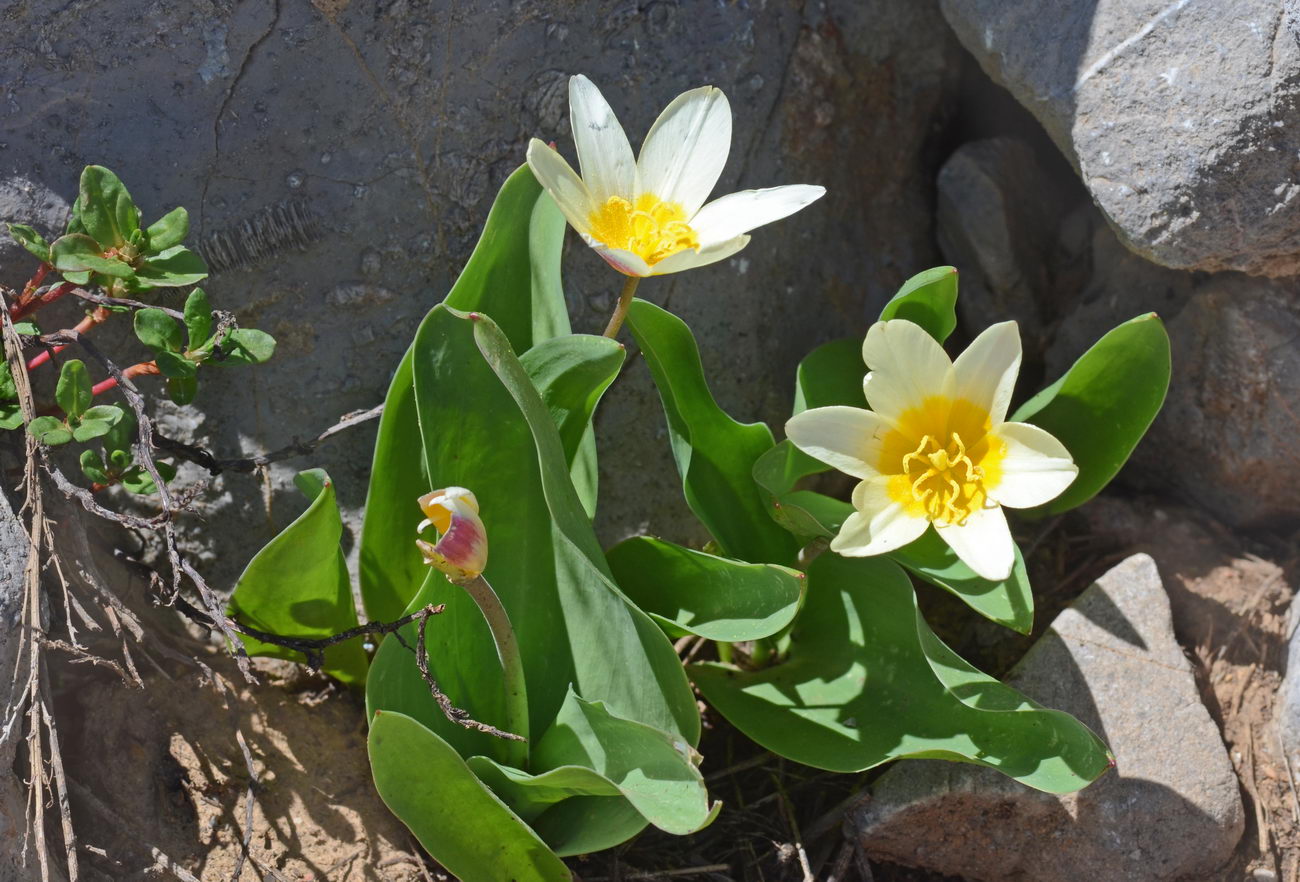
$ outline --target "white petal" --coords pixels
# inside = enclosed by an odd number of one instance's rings
[[[645,260],[635,253],[621,249],[610,248],[584,234],[584,239],[603,259],[619,272],[629,276],[647,277],[655,273]]]
[[[904,320],[890,320],[874,324],[867,333],[863,348],[863,358],[871,372],[864,381],[864,392],[872,409],[889,419],[896,419],[906,411],[921,406],[928,396],[950,395],[952,386],[952,363],[940,345],[924,330],[914,323]]]
[[[696,213],[716,184],[728,156],[732,123],[730,107],[725,95],[715,87],[701,87],[681,94],[668,105],[649,130],[637,161],[641,191],[651,193],[665,201],[681,203],[688,218]]]
[[[581,233],[586,233],[589,229],[588,219],[594,207],[591,202],[591,197],[584,183],[559,153],[538,139],[531,139],[527,153],[527,163],[540,184],[552,197],[570,224]]]
[[[930,523],[924,518],[909,514],[904,506],[890,496],[888,491],[889,477],[879,476],[858,484],[853,493],[853,505],[857,510],[845,520],[838,535],[831,542],[830,549],[842,555],[852,557],[873,556],[895,550],[919,538]]]
[[[602,205],[612,196],[633,200],[637,191],[635,161],[627,137],[612,110],[599,91],[584,75],[571,76],[569,85],[570,121],[583,180],[595,204]]]
[[[740,236],[733,239],[702,248],[698,251],[687,249],[678,252],[652,265],[650,269],[650,275],[663,275],[703,266],[717,262],[733,255],[744,248],[750,241],[750,236]]]
[[[992,427],[1005,420],[1021,361],[1021,345],[1017,323],[1012,320],[987,327],[954,362],[955,380],[954,394],[957,398],[970,400],[989,413]]]
[[[992,506],[974,511],[962,525],[935,523],[938,534],[952,549],[976,574],[985,579],[996,582],[1004,581],[1009,577],[1014,563],[1014,545],[1005,516],[1000,507]]]
[[[690,223],[704,245],[731,238],[793,214],[825,194],[824,187],[808,185],[787,185],[763,189],[740,191],[726,195],[704,206]]]
[[[987,471],[999,473],[996,482],[986,481],[986,493],[1000,504],[1015,508],[1027,508],[1043,504],[1057,497],[1073,482],[1079,471],[1070,453],[1058,439],[1039,427],[1024,423],[1003,423],[992,430],[991,435],[1005,444],[1005,452],[995,468]]]
[[[865,409],[846,406],[832,406],[812,409],[796,415],[785,424],[787,436],[794,445],[807,454],[845,473],[864,480],[877,477],[882,441],[891,428],[881,416]]]

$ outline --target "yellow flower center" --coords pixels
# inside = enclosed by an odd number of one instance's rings
[[[698,250],[700,246],[696,233],[687,222],[685,211],[679,203],[664,201],[649,192],[637,197],[635,204],[619,196],[612,196],[601,206],[590,214],[588,221],[591,236],[606,246],[632,252],[652,265],[675,253],[690,248]]]
[[[888,490],[891,498],[907,507],[912,514],[943,524],[962,525],[977,511],[987,504],[988,490],[1000,484],[1005,445],[989,433],[992,421],[984,409],[967,400],[932,395],[922,405],[902,414],[898,420],[899,429],[890,432],[884,440],[879,468],[882,474],[891,475]]]

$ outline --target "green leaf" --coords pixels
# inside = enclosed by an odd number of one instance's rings
[[[194,288],[186,299],[183,312],[188,338],[187,348],[192,350],[200,347],[210,338],[212,329],[212,311],[206,293],[200,288]]]
[[[186,405],[193,401],[197,393],[197,377],[192,375],[188,377],[180,376],[166,378],[166,389],[169,399],[177,405]]]
[[[184,287],[201,281],[208,276],[207,266],[198,254],[190,251],[182,246],[176,245],[165,249],[140,261],[135,273],[136,279],[144,289],[160,287]]]
[[[974,610],[989,619],[1023,634],[1029,634],[1032,630],[1034,614],[1033,595],[1023,557],[1019,548],[1015,545],[1015,563],[1010,577],[1002,582],[994,582],[981,578],[959,559],[933,528],[928,528],[920,538],[888,556],[922,579],[948,591],[961,599]]]
[[[879,320],[904,319],[920,326],[942,344],[957,326],[955,307],[958,294],[958,273],[954,267],[944,266],[924,271],[907,280],[882,311]]]
[[[582,441],[589,436],[592,416],[600,398],[621,369],[626,355],[624,347],[613,339],[589,335],[568,335],[542,341],[521,356],[520,360],[540,394],[558,428],[566,460],[588,516],[594,518],[597,487],[594,438],[586,445]]]
[[[52,446],[62,445],[72,440],[72,431],[66,423],[53,416],[41,416],[33,419],[28,425],[28,432],[40,442]]]
[[[843,338],[819,346],[806,355],[797,368],[795,398],[792,414],[796,415],[811,408],[840,405],[864,408],[868,407],[863,390],[863,380],[867,370],[862,357],[862,338]]]
[[[1052,434],[1067,447],[1080,471],[1075,480],[1060,496],[1035,511],[1042,514],[1057,514],[1079,506],[1097,494],[1119,472],[1163,405],[1170,378],[1170,345],[1163,324],[1153,312],[1125,322],[1110,331],[1078,359],[1066,374],[1021,406],[1012,416],[1013,421],[1033,423]]]
[[[122,418],[123,410],[115,405],[101,405],[90,408],[83,413],[73,427],[73,436],[76,441],[83,442],[106,435]]]
[[[71,234],[59,238],[51,246],[51,261],[55,268],[63,272],[68,280],[76,282],[72,275],[83,271],[97,273],[116,278],[131,278],[135,272],[128,263],[116,258],[106,258],[97,242],[89,236],[82,234]]]
[[[130,492],[142,495],[149,495],[157,492],[156,484],[151,475],[141,466],[134,466],[123,474],[119,480],[120,484]],[[156,467],[164,482],[169,482],[175,478],[176,469],[173,465],[163,462],[155,462]]]
[[[170,379],[188,380],[195,377],[197,365],[176,352],[161,350],[155,352],[155,361],[162,375]]]
[[[220,349],[226,354],[224,358],[208,360],[208,364],[231,366],[263,363],[271,358],[275,350],[276,342],[270,334],[256,329],[237,328],[229,332],[220,344]]]
[[[139,212],[125,187],[115,174],[103,167],[92,165],[84,169],[80,179],[80,189],[77,203],[78,215],[86,233],[101,245],[101,249],[116,248],[125,244],[132,233],[139,229]]]
[[[23,423],[23,415],[20,406],[16,403],[0,403],[0,429],[5,430],[11,430],[21,427]]]
[[[17,389],[10,368],[6,359],[0,358],[0,401],[15,399],[17,398]]]
[[[15,322],[13,326],[15,331],[20,335],[37,336],[41,335],[41,330],[35,321],[31,320]]]
[[[121,416],[104,437],[102,443],[105,450],[111,453],[118,451],[129,453],[136,440],[136,434],[137,422],[133,412],[128,409],[121,409]]]
[[[1044,708],[965,663],[934,636],[920,614],[911,585],[899,566],[882,558],[848,558],[825,552],[810,564],[807,602],[792,632],[788,661],[760,671],[744,672],[716,663],[693,665],[689,671],[708,701],[739,729],[766,748],[795,761],[838,772],[861,771],[906,756],[953,759],[991,767],[1029,786],[1057,794],[1077,790],[1107,771],[1111,759],[1103,743],[1088,728],[1068,714]]]
[[[83,414],[93,401],[92,384],[84,364],[76,358],[63,363],[56,386],[56,401],[68,417],[75,420]]]
[[[81,470],[86,477],[99,484],[107,485],[111,483],[112,479],[109,475],[106,467],[99,453],[93,450],[87,449],[82,452],[79,459]]]
[[[84,286],[88,284],[93,275],[91,271],[77,272],[64,271],[62,274],[64,280],[73,284]]]
[[[147,308],[136,311],[134,318],[134,330],[139,340],[155,352],[181,352],[184,347],[184,339],[180,328],[175,320],[161,309]]]
[[[746,563],[708,554],[649,537],[635,537],[618,544],[606,554],[616,580],[628,597],[675,636],[689,632],[713,640],[730,642],[759,639],[773,635],[791,624],[803,600],[804,576],[795,570],[774,565]]]
[[[699,737],[699,717],[678,659],[658,626],[625,598],[610,579],[600,547],[571,482],[559,434],[549,412],[500,329],[486,316],[476,320],[439,305],[423,320],[410,358],[430,485],[420,486],[408,471],[400,494],[411,506],[429,487],[464,486],[476,493],[491,549],[485,576],[500,597],[515,628],[526,673],[530,732],[545,732],[558,714],[570,686],[591,700],[605,701],[612,713],[662,729],[692,745]],[[431,669],[450,699],[477,720],[502,723],[500,666],[484,620],[465,593],[432,572],[409,607],[446,602],[448,610],[433,623],[441,650],[431,658]],[[379,648],[367,686],[368,709],[397,710],[415,717],[465,756],[478,754],[502,759],[500,741],[448,722],[430,697],[409,652],[389,638]]]
[[[50,262],[50,246],[42,236],[30,226],[20,224],[8,223],[8,229],[11,237],[34,256],[43,262]]]
[[[834,536],[843,522],[853,510],[849,503],[807,490],[795,490],[796,484],[801,478],[829,470],[828,466],[800,451],[790,441],[784,440],[758,458],[754,465],[753,476],[755,483],[767,495],[769,515],[780,525],[800,539],[802,545],[813,538]]]
[[[342,533],[342,523],[335,500],[334,486],[322,469],[299,472],[295,484],[311,502],[307,510],[262,548],[246,567],[230,598],[230,613],[245,624],[279,636],[313,638],[327,637],[358,625],[346,563],[339,544]],[[345,683],[363,683],[366,675],[366,657],[359,638],[327,648],[323,670]],[[300,653],[240,635],[249,654],[302,661]]]
[[[504,878],[520,882],[568,882],[572,878],[567,868],[522,820],[483,785],[449,743],[407,715],[387,710],[374,714],[367,742],[375,786],[384,802],[408,827],[428,852],[453,875],[464,882],[498,882]]]
[[[562,215],[534,178],[526,164],[510,175],[496,197],[475,250],[444,302],[447,306],[461,311],[486,313],[501,327],[517,353],[523,353],[540,341],[569,333],[569,323],[560,278],[560,254],[566,224]]]
[[[708,388],[695,340],[684,322],[661,308],[641,300],[631,302],[627,323],[645,356],[664,405],[673,455],[682,479],[686,501],[698,518],[704,523],[726,555],[755,562],[792,563],[797,549],[794,540],[771,519],[751,473],[756,460],[775,445],[770,429],[763,423],[741,424],[719,409]]]
[[[182,207],[177,207],[149,226],[146,231],[150,253],[157,253],[182,243],[189,231],[189,218],[187,210]]]
[[[117,472],[121,473],[126,471],[131,467],[132,459],[130,452],[126,450],[115,449],[111,450],[108,449],[107,439],[113,434],[117,427],[114,427],[109,433],[104,436],[104,445],[109,457],[108,461],[112,468]]]

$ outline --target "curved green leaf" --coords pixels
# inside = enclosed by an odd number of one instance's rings
[[[907,280],[882,311],[879,320],[904,319],[919,325],[942,344],[957,326],[955,307],[958,294],[958,272],[954,267],[944,266],[924,271]]]
[[[801,360],[796,372],[795,402],[792,413],[796,415],[811,408],[839,405],[868,408],[862,387],[866,369],[863,359],[861,338],[842,338],[817,347]]]
[[[66,423],[54,416],[38,416],[31,420],[27,427],[30,434],[42,443],[52,446],[62,445],[74,439],[72,431]]]
[[[1033,625],[1034,601],[1026,567],[1019,547],[1013,543],[1015,550],[1015,562],[1010,577],[1002,582],[992,582],[976,575],[938,535],[933,528],[929,528],[919,539],[887,555],[920,578],[952,593],[977,612],[989,619],[1023,634],[1030,634]]]
[[[753,480],[767,496],[769,515],[780,525],[800,539],[800,545],[816,537],[829,538],[835,536],[843,522],[853,510],[850,503],[810,491],[793,489],[801,478],[827,471],[830,467],[800,451],[788,440],[784,440],[758,458],[753,467]]]
[[[184,305],[183,315],[188,337],[187,349],[197,349],[207,342],[212,333],[212,312],[209,300],[203,289],[195,288],[188,295]]]
[[[80,180],[79,194],[76,207],[77,214],[86,233],[100,244],[103,249],[120,247],[125,244],[132,233],[139,229],[139,212],[126,188],[115,174],[102,166],[90,165],[83,170]]]
[[[797,549],[794,539],[772,520],[751,475],[756,460],[775,445],[770,429],[763,423],[741,424],[719,408],[707,386],[696,342],[688,327],[678,317],[646,301],[633,300],[626,320],[646,359],[663,402],[673,454],[682,480],[686,501],[728,556],[756,562],[792,563]]]
[[[591,420],[599,400],[622,367],[626,354],[624,346],[609,338],[589,335],[568,335],[543,341],[521,355],[520,360],[540,394],[558,428],[566,460],[588,516],[594,518],[597,488],[594,437],[591,433]]]
[[[775,565],[746,563],[708,554],[649,537],[634,537],[616,545],[606,555],[619,586],[638,606],[662,624],[672,637],[686,632],[719,641],[730,642],[759,639],[773,635],[791,623],[803,600],[804,577],[795,570]]]
[[[80,277],[75,278],[70,274],[82,272],[93,272],[112,277],[128,279],[134,276],[134,271],[130,265],[120,259],[104,257],[102,249],[94,239],[85,234],[71,234],[60,237],[51,245],[50,258],[55,268],[65,273],[65,277],[70,281],[79,281]]]
[[[858,771],[904,756],[959,759],[990,767],[1037,789],[1058,793],[1076,791],[1106,771],[1111,759],[1103,743],[1088,728],[1068,714],[1044,708],[964,663],[935,637],[921,616],[909,580],[896,564],[880,558],[845,558],[825,552],[810,565],[808,599],[792,633],[789,661],[761,671],[743,672],[716,663],[693,665],[690,673],[708,701],[741,730],[763,746],[797,762],[841,772]]]
[[[156,221],[147,228],[148,246],[151,253],[157,253],[182,243],[189,232],[189,218],[187,210],[182,207],[177,207]]]
[[[29,226],[21,224],[9,223],[8,228],[11,237],[33,255],[43,262],[50,262],[50,246],[46,241],[36,230]]]
[[[174,245],[148,257],[141,261],[135,271],[136,280],[142,288],[165,287],[180,287],[195,284],[208,276],[207,266],[201,256],[179,245]]]
[[[56,385],[56,400],[60,408],[73,420],[78,419],[90,406],[93,401],[92,384],[83,362],[75,358],[63,363]]]
[[[259,364],[271,359],[277,342],[269,333],[256,329],[238,328],[229,332],[219,345],[225,357],[211,359],[207,363],[216,365],[229,366]]]
[[[1099,492],[1123,466],[1163,405],[1170,378],[1170,343],[1162,322],[1156,314],[1150,313],[1128,321],[1111,330],[1078,359],[1066,374],[1018,408],[1011,419],[1035,424],[1058,438],[1070,452],[1080,472],[1074,481],[1060,496],[1035,511],[1044,514],[1057,514],[1081,505]]]
[[[254,556],[240,577],[230,598],[230,614],[248,625],[279,636],[315,638],[326,637],[358,625],[345,559],[339,544],[343,529],[332,482],[322,469],[300,472],[294,482],[312,504]],[[365,681],[367,661],[359,638],[327,648],[323,670],[348,684]],[[240,635],[249,654],[302,661],[300,653]]]
[[[138,339],[152,350],[158,351],[179,352],[184,348],[184,339],[180,328],[174,319],[161,309],[155,308],[147,308],[136,311],[133,321],[135,333]]]
[[[571,875],[563,863],[522,820],[484,786],[452,747],[417,721],[401,713],[385,711],[375,713],[367,741],[375,785],[383,800],[441,865],[464,882],[500,882],[503,878],[521,882],[569,882]]]

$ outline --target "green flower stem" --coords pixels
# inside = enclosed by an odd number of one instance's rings
[[[492,634],[503,670],[503,681],[506,694],[506,713],[503,730],[528,738],[528,706],[522,660],[514,632],[507,613],[499,598],[488,582],[481,575],[461,584],[481,610]],[[509,752],[507,763],[521,769],[526,768],[528,749],[527,741],[505,741],[505,747]]]
[[[613,338],[617,336],[624,322],[631,302],[641,278],[634,276],[629,276],[624,286],[613,314],[602,336]]]

